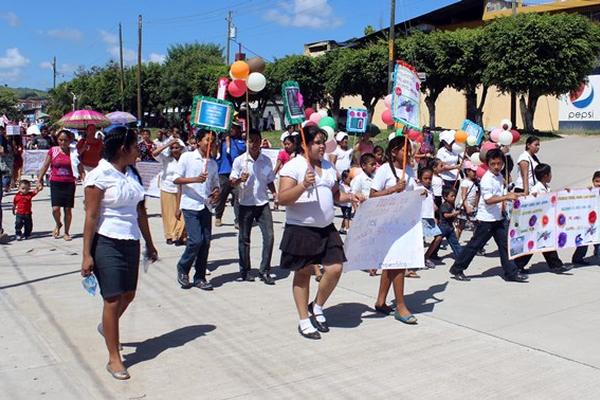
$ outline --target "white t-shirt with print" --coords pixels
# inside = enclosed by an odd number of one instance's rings
[[[247,152],[246,152],[235,158],[233,164],[230,179],[239,179],[243,172],[247,172],[249,176],[247,181],[239,184],[239,203],[244,206],[261,206],[269,203],[268,190],[268,185],[274,181],[276,177],[273,171],[273,165],[269,157],[268,157],[261,152],[255,161]]]

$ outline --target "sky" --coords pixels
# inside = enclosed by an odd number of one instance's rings
[[[365,26],[371,25],[377,30],[389,26],[390,0],[166,0],[105,0],[92,4],[78,0],[30,1],[3,0],[0,5],[0,84],[12,87],[27,87],[45,90],[52,87],[52,58],[56,57],[58,74],[57,83],[71,79],[78,68],[105,65],[110,59],[119,60],[118,23],[123,25],[124,55],[125,63],[131,65],[137,61],[137,18],[141,13],[143,20],[142,61],[163,62],[170,45],[189,42],[216,43],[225,48],[227,26],[226,17],[229,10],[233,11],[233,23],[237,31],[237,41],[242,43],[245,52],[249,57],[258,55],[269,61],[291,54],[301,54],[305,43],[328,39],[340,41],[362,36]],[[455,2],[457,0],[396,0],[396,22],[402,21]]]

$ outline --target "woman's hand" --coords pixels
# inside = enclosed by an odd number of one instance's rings
[[[91,275],[94,265],[94,261],[92,257],[90,256],[84,256],[82,262],[81,271],[81,275],[84,277]]]
[[[157,250],[154,246],[152,242],[146,244],[146,257],[152,262],[156,262],[158,259],[158,254]]]
[[[308,170],[305,175],[304,179],[302,183],[305,189],[307,189],[311,186],[315,184],[316,180],[316,177],[314,171],[310,170]]]

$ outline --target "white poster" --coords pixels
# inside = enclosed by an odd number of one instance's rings
[[[162,172],[162,163],[156,162],[136,162],[136,167],[142,179],[143,185],[147,196],[156,197],[160,197],[160,176]]]
[[[277,162],[277,157],[279,153],[280,149],[276,149],[274,148],[270,149],[264,148],[266,149],[261,149],[261,153],[265,155],[271,160],[271,161],[274,168]]]
[[[559,122],[581,122],[600,121],[600,75],[590,75],[587,82],[582,82],[580,86],[576,89],[567,94],[561,96],[559,100]]]
[[[344,250],[348,260],[344,265],[344,271],[376,268],[381,269],[393,269],[424,268],[424,258],[423,235],[421,216],[422,199],[420,192],[412,191],[382,197],[369,199],[360,205],[355,216],[345,242]]]
[[[48,153],[48,150],[25,150],[23,153],[23,168],[22,175],[37,175],[43,164]]]
[[[560,249],[568,247],[574,248],[582,245],[586,245],[598,242],[598,236],[600,220],[598,220],[598,213],[599,197],[598,190],[581,189],[577,190],[565,191],[558,192],[558,199],[556,207],[556,247]]]

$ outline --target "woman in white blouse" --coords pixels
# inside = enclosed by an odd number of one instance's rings
[[[181,140],[173,138],[161,145],[152,153],[153,157],[162,164],[163,168],[160,181],[160,191],[161,213],[165,238],[167,244],[183,245],[185,236],[185,225],[184,220],[181,216],[180,204],[181,194],[181,186],[174,183],[179,158],[185,149],[184,144]]]
[[[525,150],[520,156],[517,161],[518,169],[518,176],[515,182],[515,192],[519,193],[523,193],[528,196],[530,191],[537,182],[534,172],[535,168],[539,163],[539,160],[537,154],[540,148],[540,139],[535,136],[529,136],[526,141]]]
[[[137,133],[125,127],[115,127],[107,133],[104,140],[104,157],[96,168],[86,175],[85,184],[85,217],[83,243],[83,258],[81,272],[82,276],[89,276],[93,272],[97,279],[104,302],[102,320],[98,327],[99,333],[104,336],[110,359],[105,369],[116,379],[129,379],[129,374],[122,361],[119,351],[119,319],[133,299],[136,291],[140,256],[140,238],[144,237],[147,257],[154,262],[157,258],[157,251],[152,242],[144,200],[144,190],[138,172],[132,166],[138,156]]]

